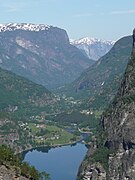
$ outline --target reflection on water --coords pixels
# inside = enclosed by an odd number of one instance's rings
[[[24,161],[28,162],[32,165],[33,165],[40,171],[45,171],[50,174],[51,178],[51,180],[75,180],[78,169],[87,151],[87,147],[83,144],[78,143],[71,146],[71,145],[54,148],[41,147],[39,148],[34,149],[31,151],[25,152],[24,157]]]

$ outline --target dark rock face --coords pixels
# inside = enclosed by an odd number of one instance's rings
[[[135,40],[134,35],[135,37],[135,31],[133,31],[133,48],[130,60],[127,67],[123,80],[121,84],[121,87],[112,105],[111,109],[111,113],[110,113],[105,117],[104,118],[104,124],[105,130],[107,133],[107,141],[111,141],[112,145],[111,148],[114,149],[115,153],[109,156],[109,175],[110,179],[119,179],[117,180],[126,179],[131,179],[131,180],[135,179],[135,129],[135,77],[135,45],[134,47]]]
[[[90,149],[88,151],[84,161],[82,163],[79,169],[77,177],[77,180],[106,180],[106,174],[107,174],[106,172],[100,163],[93,162],[92,157],[95,152],[97,148],[97,146],[95,142],[92,142],[91,145]]]
[[[108,161],[108,170],[107,175],[104,179],[115,180],[135,180],[135,70],[134,72],[135,66],[135,45],[134,47],[135,39],[134,40],[135,33],[135,29],[133,32],[133,47],[130,59],[128,64],[119,90],[112,104],[106,113],[106,115],[104,116],[102,124],[103,124],[104,131],[106,134],[104,146],[105,146],[110,150],[113,152],[109,154]],[[85,173],[81,171],[81,174],[83,174],[83,180],[89,170],[93,165],[91,158],[90,160],[85,168]],[[103,175],[102,177],[97,173],[96,172],[96,176],[91,176],[91,180],[98,180],[103,179]],[[90,176],[87,176],[87,180],[89,178],[90,180]],[[102,163],[100,169],[102,170]],[[92,153],[91,157],[94,155]],[[88,156],[90,159],[90,154]]]
[[[70,82],[77,78],[81,72],[92,64],[92,61],[86,57],[74,46],[70,45],[68,36],[65,30],[55,27],[50,26],[50,27],[42,30],[38,29],[32,30],[33,31],[23,27],[27,24],[23,24],[17,29],[12,25],[3,28],[0,32],[0,67],[11,71],[17,74],[27,78],[50,89],[58,87]]]

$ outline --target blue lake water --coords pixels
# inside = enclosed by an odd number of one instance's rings
[[[32,165],[33,165],[40,171],[45,171],[50,174],[51,180],[75,180],[77,175],[78,169],[87,151],[86,145],[79,143],[73,146],[67,145],[69,146],[64,146],[55,148],[51,148],[49,151],[46,149],[37,149],[30,151],[27,152],[24,157],[24,161],[28,162]]]

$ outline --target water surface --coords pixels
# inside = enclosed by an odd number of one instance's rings
[[[76,178],[77,172],[80,165],[87,151],[86,145],[79,143],[73,146],[67,145],[69,146],[64,146],[55,148],[51,148],[48,152],[45,148],[44,150],[40,149],[42,148],[27,152],[24,158],[24,161],[28,162],[32,165],[33,165],[40,171],[45,171],[50,174],[51,180],[75,180]]]

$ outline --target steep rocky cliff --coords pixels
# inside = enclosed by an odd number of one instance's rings
[[[91,65],[93,61],[86,57],[74,46],[70,45],[68,36],[65,30],[55,27],[41,24],[37,25],[36,24],[20,23],[22,24],[14,23],[4,25],[0,25],[0,66],[4,69],[9,70],[17,74],[27,78],[50,89],[61,86],[67,83],[71,82],[77,78],[83,70],[87,68]]]
[[[99,142],[96,144],[93,152],[87,154],[86,160],[83,162],[79,172],[79,176],[81,179],[102,180],[108,179],[113,180],[135,180],[135,70],[134,72],[135,66],[135,29],[133,32],[133,47],[131,55],[124,77],[122,81],[121,86],[115,99],[110,107],[106,112],[104,116],[102,121],[103,127],[102,137],[104,136],[100,145]],[[97,156],[97,152],[101,153],[99,158],[99,156]]]
[[[125,75],[122,82],[121,87],[114,101],[110,110],[111,112],[106,115],[103,120],[104,129],[107,133],[107,138],[106,145],[107,145],[109,149],[114,149],[115,153],[109,156],[109,175],[110,179],[117,179],[119,180],[124,179],[128,179],[132,180],[135,179],[135,125],[135,70],[134,72],[135,66],[135,31],[134,29],[133,36],[133,48],[132,52],[131,57],[126,70]]]

